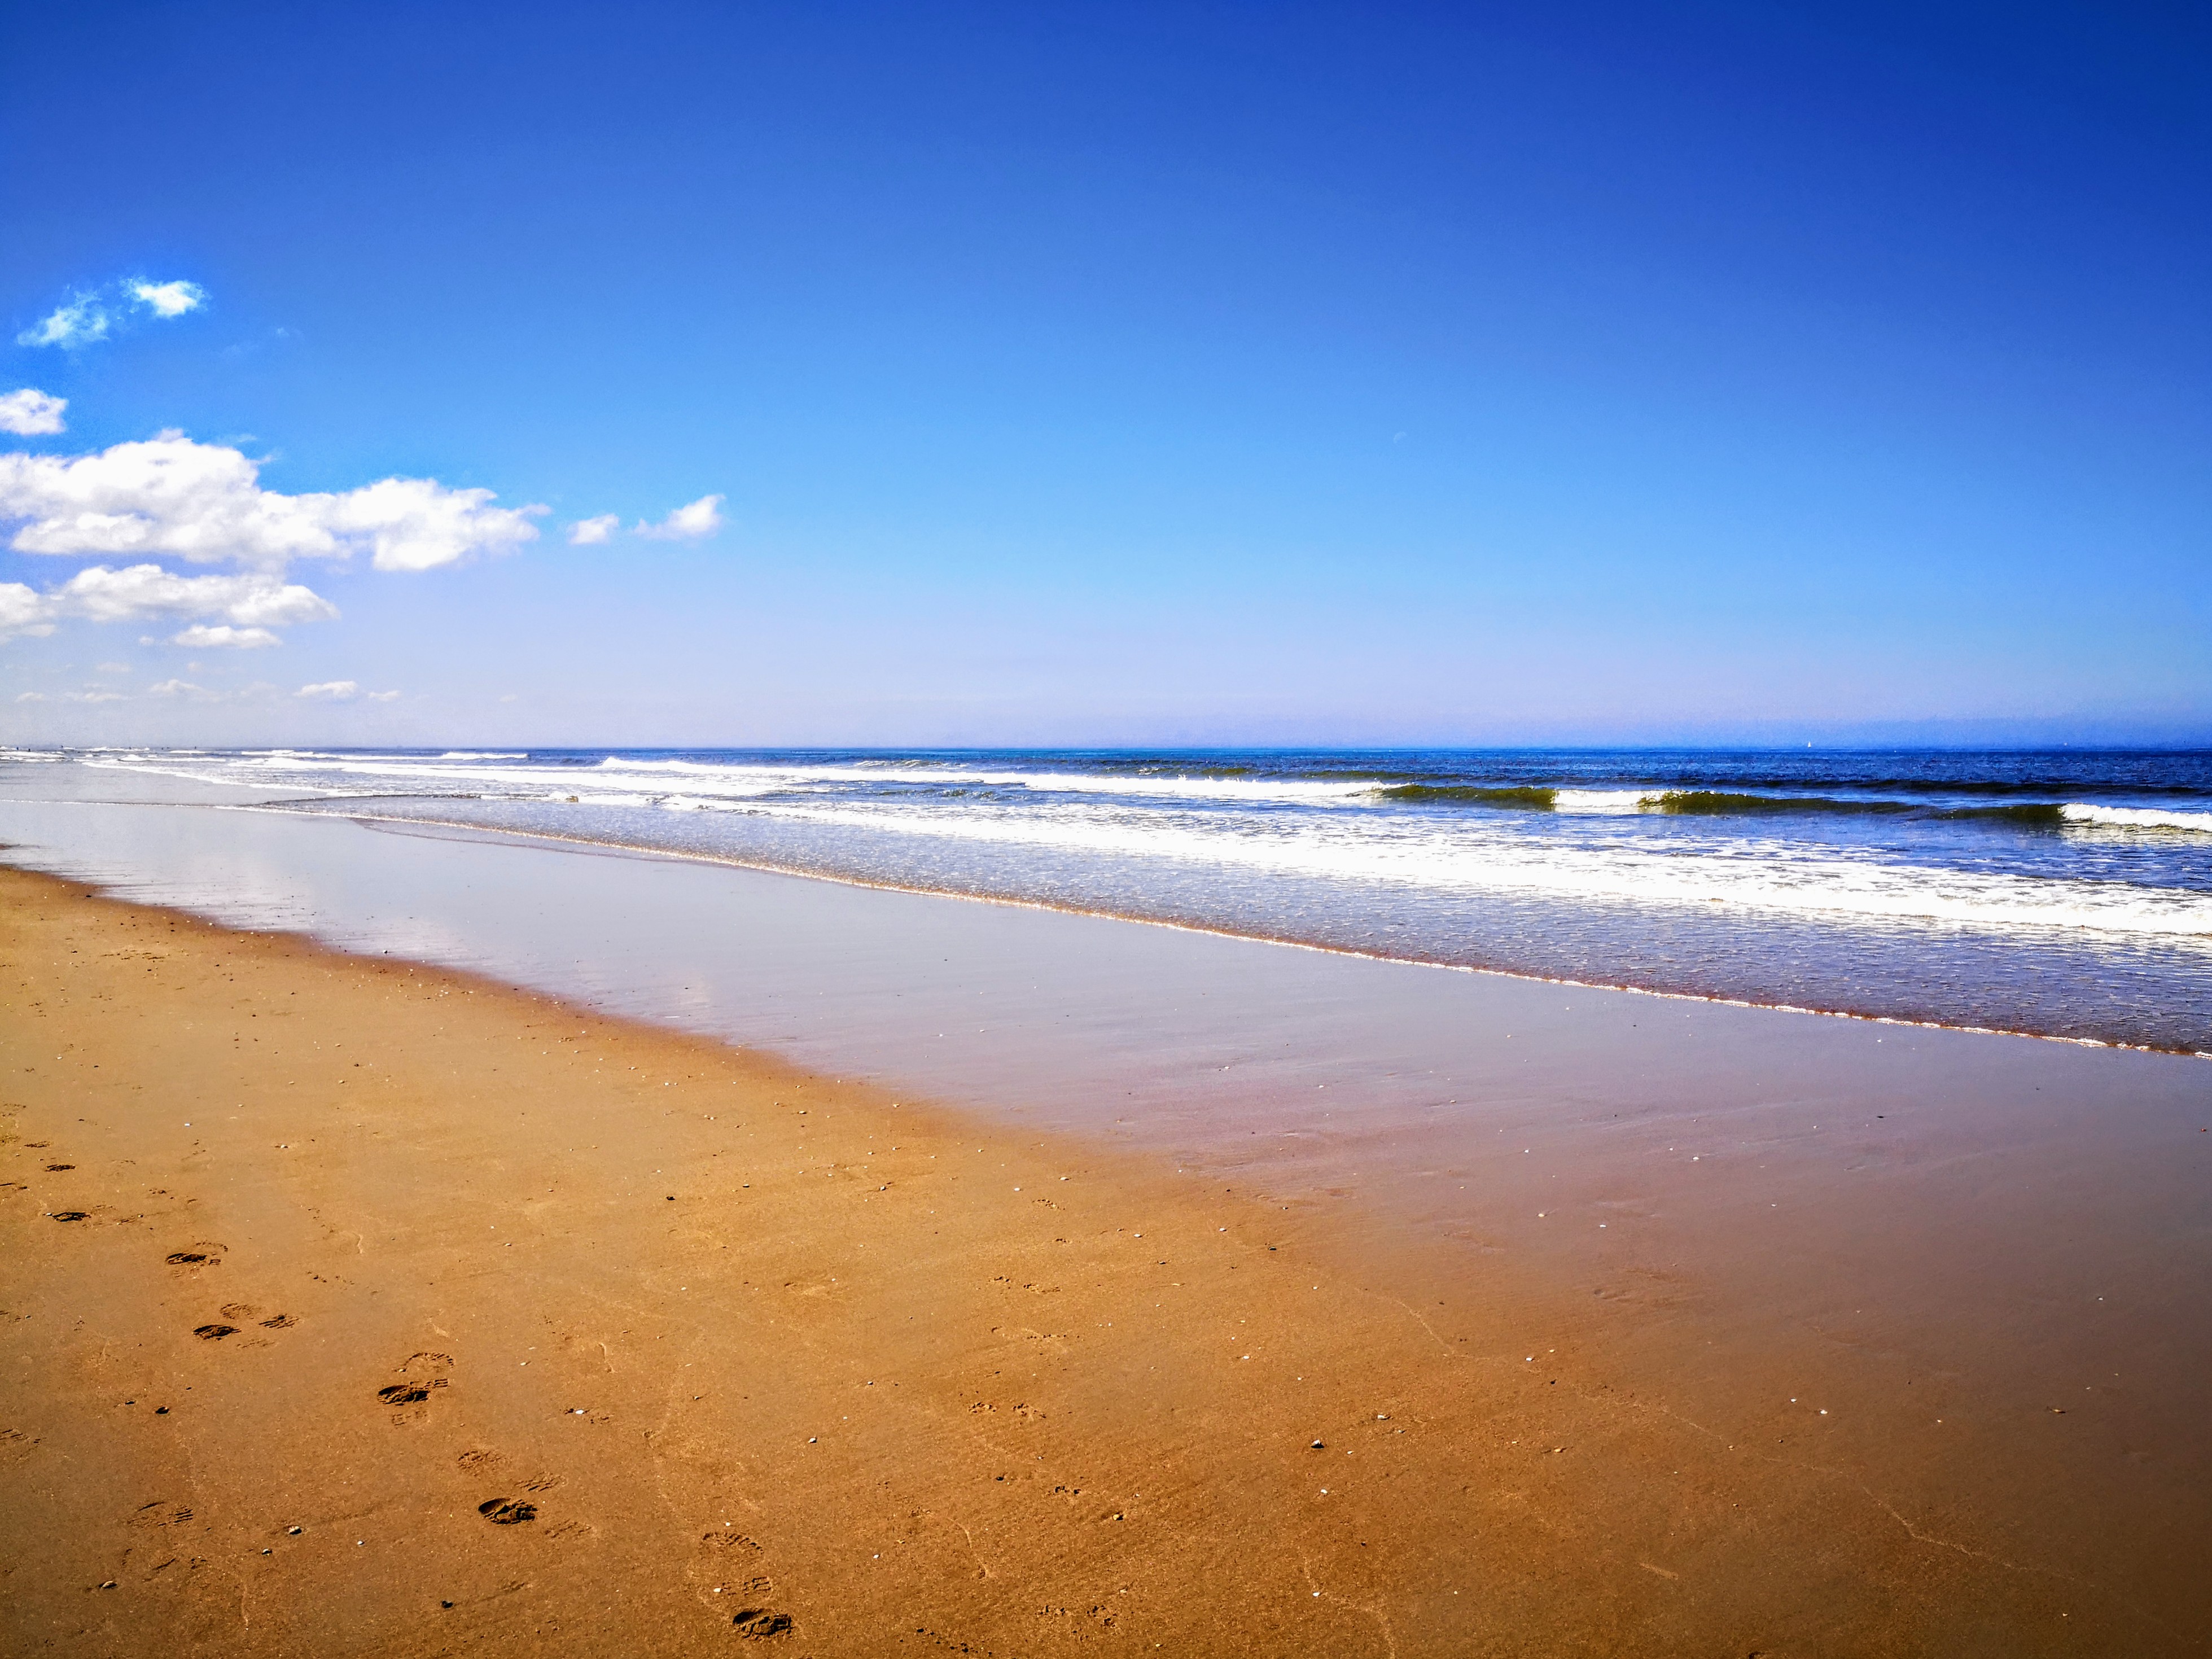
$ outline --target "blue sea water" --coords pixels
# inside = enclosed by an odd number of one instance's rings
[[[14,754],[233,788],[242,809],[426,821],[625,846],[852,880],[1063,907],[1455,966],[1856,1014],[2212,1053],[2212,752],[2086,750],[757,751],[583,749],[493,751],[112,750]]]

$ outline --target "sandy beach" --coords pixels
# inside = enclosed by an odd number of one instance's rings
[[[1822,1452],[1818,1418],[1752,1437],[1684,1416],[1606,1348],[1604,1295],[1498,1253],[1401,1249],[1343,1210],[1206,1186],[1125,1149],[1006,1127],[464,975],[222,928],[15,871],[3,874],[6,1064],[4,1606],[11,1651],[68,1653],[708,1652],[753,1639],[792,1653],[2000,1653],[2192,1650],[2186,1538],[2122,1590],[1990,1547],[2013,1518],[1959,1506],[1936,1531]],[[1662,1324],[1674,1359],[1704,1339],[1692,1294]],[[2095,1402],[2051,1409],[2031,1431],[2062,1434]]]
[[[2207,13],[2195,7],[1152,6],[74,3],[0,9],[0,1659],[2185,1659],[2212,1646],[2212,570],[2206,556]]]

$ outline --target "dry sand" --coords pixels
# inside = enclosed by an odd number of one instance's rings
[[[1739,1444],[1611,1380],[1568,1291],[1473,1255],[1455,1276],[1393,1272],[1369,1233],[1092,1145],[1034,1136],[460,975],[223,929],[0,871],[0,1321],[6,1369],[0,1401],[0,1624],[8,1652],[82,1655],[611,1654],[1745,1655],[2188,1652],[2194,1640],[2075,1577],[1996,1558],[1972,1535],[1940,1536],[1789,1444]]]

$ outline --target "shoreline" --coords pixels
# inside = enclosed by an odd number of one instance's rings
[[[1047,900],[872,878],[803,866],[541,830],[510,829],[439,818],[290,810],[285,803],[70,801],[52,803],[68,805],[192,807],[312,820],[333,819],[401,830],[415,826],[450,830],[493,844],[508,842],[594,850],[601,854],[762,872],[866,890],[898,893],[1112,921],[1342,957],[1541,985],[1929,1031],[2044,1042],[2084,1048],[2212,1060],[2212,1049],[2060,1034],[2029,1029],[1919,1018],[1610,981],[1589,980],[1407,954],[1392,954],[1346,945]]]
[[[1634,1328],[1538,1261],[1412,1242],[1345,1208],[1168,1174],[1159,1157],[943,1107],[452,970],[355,955],[96,896],[77,883],[0,872],[9,1066],[7,1439],[24,1500],[6,1522],[9,1621],[24,1651],[106,1652],[118,1642],[194,1652],[697,1651],[757,1635],[793,1654],[1091,1649],[1216,1652],[1771,1652],[2185,1650],[2202,1601],[2094,1587],[1989,1504],[1911,1499],[1856,1446],[1756,1445],[1749,1422],[1699,1427],[1647,1363],[1654,1343],[1680,1365],[1719,1324],[1654,1279]],[[274,1034],[303,999],[317,1034],[281,1050]]]

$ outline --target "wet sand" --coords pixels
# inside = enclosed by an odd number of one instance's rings
[[[2170,1224],[2205,1169],[2197,1074],[2166,1068],[2106,1139],[2167,1184],[2129,1208],[2062,1109],[2024,1110],[2001,1160],[1973,1154],[1974,1114],[1886,1141],[1889,1101],[1831,1078],[1868,1122],[1808,1155],[1782,1100],[1716,1192],[1694,1152],[1609,1194],[1637,1133],[1674,1137],[1689,1114],[1650,1112],[1654,1088],[1559,1029],[1510,1100],[1529,1151],[1431,1139],[1334,1149],[1369,1191],[1194,1170],[1155,1151],[925,1102],[463,975],[223,928],[14,871],[0,873],[3,1391],[0,1602],[10,1651],[74,1653],[721,1652],[865,1653],[2185,1653],[2203,1645],[2203,1236]],[[2105,1055],[2020,1043],[1959,1064],[2076,1078]],[[1645,1222],[1632,1250],[1590,1224],[1578,1243],[1534,1246],[1561,1191],[1576,1213]],[[1717,1146],[1752,1126],[1716,1054]],[[2098,1351],[2125,1353],[2124,1378],[2076,1377]]]

